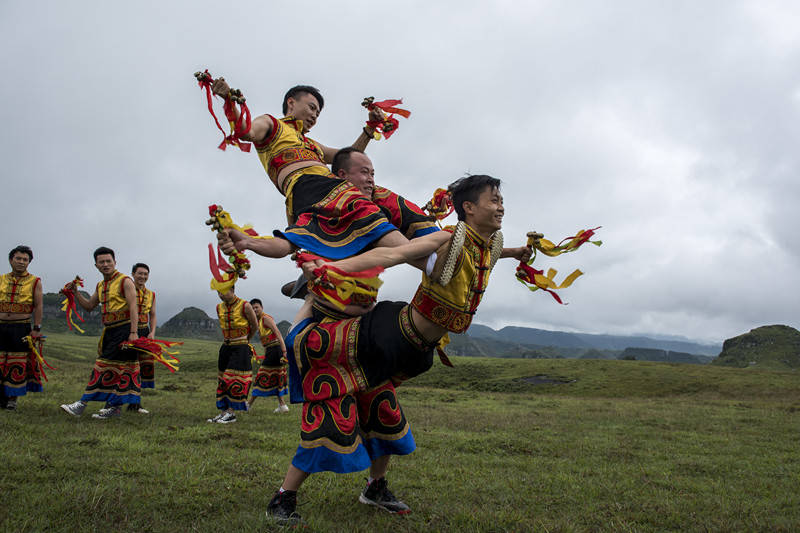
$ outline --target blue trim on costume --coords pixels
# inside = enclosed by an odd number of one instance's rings
[[[379,457],[386,455],[406,455],[411,453],[416,450],[416,445],[410,427],[408,431],[402,438],[395,440],[387,440],[379,438],[374,438],[364,439],[364,445],[371,460],[374,460]]]
[[[155,388],[155,381],[142,381],[140,387],[142,389],[148,388],[153,389]]]
[[[386,234],[397,229],[395,226],[388,222],[382,222],[367,233],[342,246],[329,246],[322,243],[315,237],[311,235],[297,235],[290,232],[283,232],[276,230],[273,233],[275,237],[283,238],[302,249],[308,250],[311,253],[335,260],[342,259],[355,255],[374,242],[378,240]]]
[[[288,388],[284,387],[284,388],[278,390],[274,389],[267,391],[263,391],[255,388],[251,391],[251,395],[255,397],[258,396],[260,397],[277,396],[279,397],[288,394]]]
[[[284,340],[287,350],[288,358],[288,376],[290,403],[296,404],[305,402],[302,389],[302,380],[294,355],[294,347],[293,345],[296,335],[300,332],[312,322],[312,317],[307,317],[290,330]]]
[[[104,402],[109,406],[117,406],[125,404],[140,404],[140,396],[137,394],[132,394],[120,395],[113,393],[99,392],[95,392],[90,394],[83,394],[80,401],[84,402],[95,401]]]
[[[415,231],[412,237],[413,238],[417,238],[422,236],[440,231],[441,230],[437,227],[433,226],[433,227],[422,228]]]
[[[235,402],[230,400],[227,398],[223,398],[216,401],[216,407],[221,410],[226,410],[230,408],[235,411],[246,411],[248,410],[246,401],[239,401]]]
[[[304,472],[313,473],[328,471],[339,473],[349,473],[362,471],[370,467],[371,461],[363,444],[359,443],[355,451],[349,454],[339,453],[322,446],[309,449],[299,446],[291,464]]]
[[[42,385],[34,382],[29,382],[24,385],[17,387],[12,387],[8,385],[3,385],[3,394],[7,397],[16,397],[23,396],[27,394],[27,392],[42,392],[43,388]]]

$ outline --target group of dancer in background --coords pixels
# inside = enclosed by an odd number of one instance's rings
[[[90,401],[103,402],[103,407],[92,417],[99,420],[121,416],[124,405],[128,411],[144,414],[150,414],[141,404],[141,390],[155,388],[155,358],[152,352],[132,346],[130,341],[141,339],[154,340],[157,326],[155,293],[146,286],[151,271],[146,263],[135,263],[130,277],[117,271],[115,252],[108,247],[99,247],[93,254],[95,266],[103,277],[88,298],[81,293],[82,280],[78,278],[66,284],[62,291],[73,302],[88,312],[100,307],[103,329],[100,336],[97,356],[83,395],[75,402],[61,405],[61,409],[73,416],[81,416]],[[29,246],[20,245],[8,252],[11,272],[0,276],[0,407],[7,410],[16,410],[19,396],[43,391],[44,367],[46,363],[42,356],[42,332],[43,296],[41,279],[27,271],[34,253]],[[251,399],[247,401],[251,375],[238,377],[243,388],[235,387],[222,368],[218,377],[217,406],[225,413],[230,409],[247,409],[258,396],[277,396],[278,402],[277,413],[289,412],[283,396],[287,394],[286,377],[286,349],[274,319],[263,311],[260,300],[254,298],[252,307],[247,304],[250,313],[257,309],[243,336],[248,350],[247,371],[250,372],[250,359],[255,353],[248,341],[257,333],[266,352],[256,376]],[[218,308],[221,327],[226,340],[220,352],[220,361],[227,350],[230,327],[225,326],[223,316],[232,317],[233,313]],[[227,419],[224,423],[236,420],[234,416]]]

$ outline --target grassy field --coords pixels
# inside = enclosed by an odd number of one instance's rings
[[[418,447],[414,454],[394,459],[389,474],[390,488],[413,508],[412,514],[397,518],[356,502],[365,474],[311,476],[300,493],[298,510],[309,523],[305,531],[797,531],[800,526],[800,381],[798,373],[611,360],[500,360],[455,357],[455,370],[435,364],[434,369],[399,389],[400,399],[413,428]],[[214,414],[217,343],[190,340],[182,348],[180,372],[173,375],[157,367],[157,390],[144,392],[143,402],[152,415],[125,414],[119,420],[97,421],[88,416],[101,406],[93,404],[79,420],[68,417],[57,406],[78,399],[89,375],[97,339],[63,334],[49,336],[45,356],[59,370],[51,371],[43,393],[22,397],[17,412],[0,412],[0,496],[0,531],[273,531],[263,512],[281,479],[298,443],[300,406],[293,406],[288,416],[272,414],[276,401],[261,399],[233,425],[207,424],[204,419]],[[534,386],[520,379],[539,375],[566,383]]]

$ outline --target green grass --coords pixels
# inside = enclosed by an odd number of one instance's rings
[[[298,510],[309,523],[307,531],[796,531],[800,525],[800,377],[795,373],[630,361],[473,359],[454,357],[455,369],[439,366],[400,388],[398,394],[413,428],[418,450],[409,456],[394,458],[389,473],[390,488],[414,509],[410,516],[394,517],[356,503],[365,473],[313,475],[300,490]],[[143,402],[152,415],[126,414],[112,421],[91,420],[92,405],[80,420],[67,417],[57,406],[80,397],[93,361],[97,339],[64,334],[49,336],[45,356],[59,370],[51,371],[43,393],[22,397],[17,413],[1,412],[0,531],[272,531],[262,511],[280,483],[299,439],[299,405],[287,415],[273,415],[274,399],[259,399],[254,410],[229,427],[204,422],[214,412],[217,343],[189,340],[182,348],[180,372],[173,375],[158,365],[156,391],[145,391]],[[541,374],[571,383],[531,386],[520,379]]]

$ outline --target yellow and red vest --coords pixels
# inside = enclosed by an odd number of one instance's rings
[[[149,316],[154,300],[154,292],[146,288],[141,289],[137,288],[138,322],[139,327],[143,327],[149,325]]]
[[[130,320],[130,310],[124,294],[124,289],[123,284],[125,279],[129,279],[129,277],[120,273],[119,271],[115,271],[110,279],[98,282],[96,290],[101,308],[102,317],[102,321],[104,325]]]
[[[266,326],[264,322],[264,318],[267,317],[272,318],[271,316],[263,312],[258,321],[259,325],[259,332],[261,344],[265,347],[274,345],[279,344],[278,338],[276,333],[272,331],[272,329]]]
[[[10,273],[0,276],[0,312],[24,314],[32,314],[34,307],[34,300],[33,296],[36,285],[42,281],[37,277],[27,272],[23,277],[17,277]]]
[[[324,155],[320,145],[303,134],[303,124],[301,120],[297,120],[292,117],[277,119],[269,115],[265,115],[272,123],[272,129],[270,135],[261,143],[254,143],[260,160],[270,179],[277,188],[280,170],[291,164],[306,161],[315,162],[319,164],[301,169],[303,174],[315,174],[325,176],[333,176],[324,162]],[[289,191],[290,180],[288,176],[283,185],[283,190],[279,189],[282,194]]]
[[[437,250],[437,259],[432,274],[423,273],[423,278],[412,301],[412,306],[421,314],[436,324],[454,333],[462,333],[467,330],[471,322],[488,284],[492,263],[491,252],[493,240],[487,242],[465,223],[465,236],[463,246],[457,257],[451,280],[443,287],[438,281],[437,269],[441,274],[441,267],[448,255],[452,239]],[[447,231],[452,231],[452,227],[443,228]]]
[[[224,302],[219,303],[216,308],[219,320],[219,324],[223,332],[223,336],[226,340],[250,336],[250,325],[244,312],[244,308],[245,300],[238,298],[233,303],[227,304]]]

